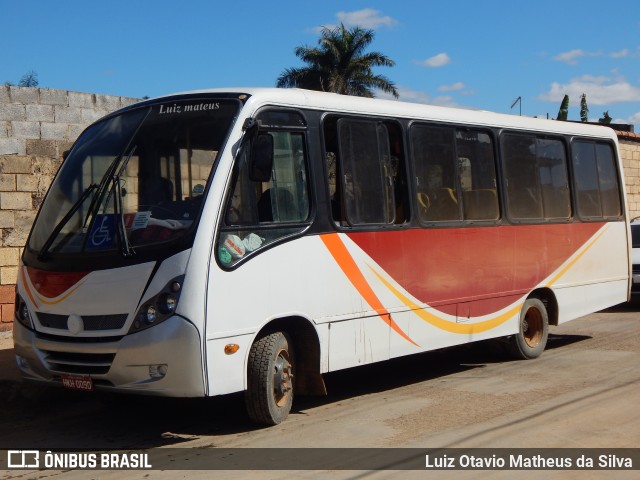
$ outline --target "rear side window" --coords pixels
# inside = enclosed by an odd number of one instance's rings
[[[561,220],[571,218],[571,206],[566,154],[564,142],[558,139],[546,138],[533,135],[508,133],[501,136],[506,193],[506,202],[509,215],[512,219],[525,221]]]
[[[572,158],[575,183],[576,200],[578,212],[581,218],[590,219],[613,218],[621,216],[622,209],[618,176],[615,157],[612,146],[607,143],[582,140],[575,140],[572,144]]]

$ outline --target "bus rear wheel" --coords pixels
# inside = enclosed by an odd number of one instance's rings
[[[245,395],[245,400],[247,411],[251,419],[258,423],[269,425],[277,425],[286,419],[291,409],[294,393],[293,387],[294,369],[294,354],[290,340],[284,332],[275,332],[259,338],[252,346],[249,355],[247,378],[248,383]]]
[[[509,345],[510,354],[517,359],[531,359],[539,357],[545,349],[548,336],[548,313],[543,302],[537,298],[529,298],[524,303],[520,314],[519,327],[518,332],[510,338]]]

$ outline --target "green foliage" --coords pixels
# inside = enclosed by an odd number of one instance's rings
[[[35,71],[31,70],[23,75],[19,81],[18,86],[23,87],[36,87],[39,85],[38,76]]]
[[[561,104],[559,111],[558,110],[557,120],[565,121],[568,119],[569,97],[568,95],[565,95]]]
[[[603,112],[603,117],[601,118],[599,118],[598,122],[601,124],[608,125],[611,123],[612,119],[609,114],[608,111],[604,111],[606,112]]]
[[[378,89],[391,94],[395,97],[399,96],[394,83],[384,76],[373,74],[372,67],[380,66],[392,66],[396,63],[379,52],[364,52],[374,39],[374,31],[357,27],[349,29],[342,24],[332,29],[324,27],[321,32],[317,48],[305,46],[297,47],[294,52],[307,66],[299,68],[287,68],[278,78],[276,87],[294,87],[366,97],[374,97],[372,89]]]
[[[586,94],[582,93],[584,94],[581,97],[581,102],[580,117],[582,122],[588,122],[588,116],[589,110],[587,104],[586,98]]]

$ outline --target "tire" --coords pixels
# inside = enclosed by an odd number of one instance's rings
[[[540,357],[546,346],[548,335],[548,314],[545,306],[542,301],[536,298],[530,298],[525,301],[520,314],[519,327],[519,331],[509,339],[508,350],[513,358],[525,360]]]
[[[292,345],[287,335],[282,332],[275,332],[259,338],[252,346],[249,355],[247,375],[247,389],[245,393],[245,401],[248,415],[255,422],[267,425],[277,425],[286,419],[291,409],[294,395],[293,382],[295,365]]]

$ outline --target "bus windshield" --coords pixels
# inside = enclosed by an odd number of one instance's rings
[[[125,255],[135,255],[137,248],[164,242],[173,242],[192,230],[200,209],[207,180],[217,156],[221,150],[240,105],[236,100],[192,99],[188,101],[169,101],[126,111],[98,122],[84,131],[65,160],[45,200],[27,245],[42,259],[55,254],[98,253],[119,252]]]

